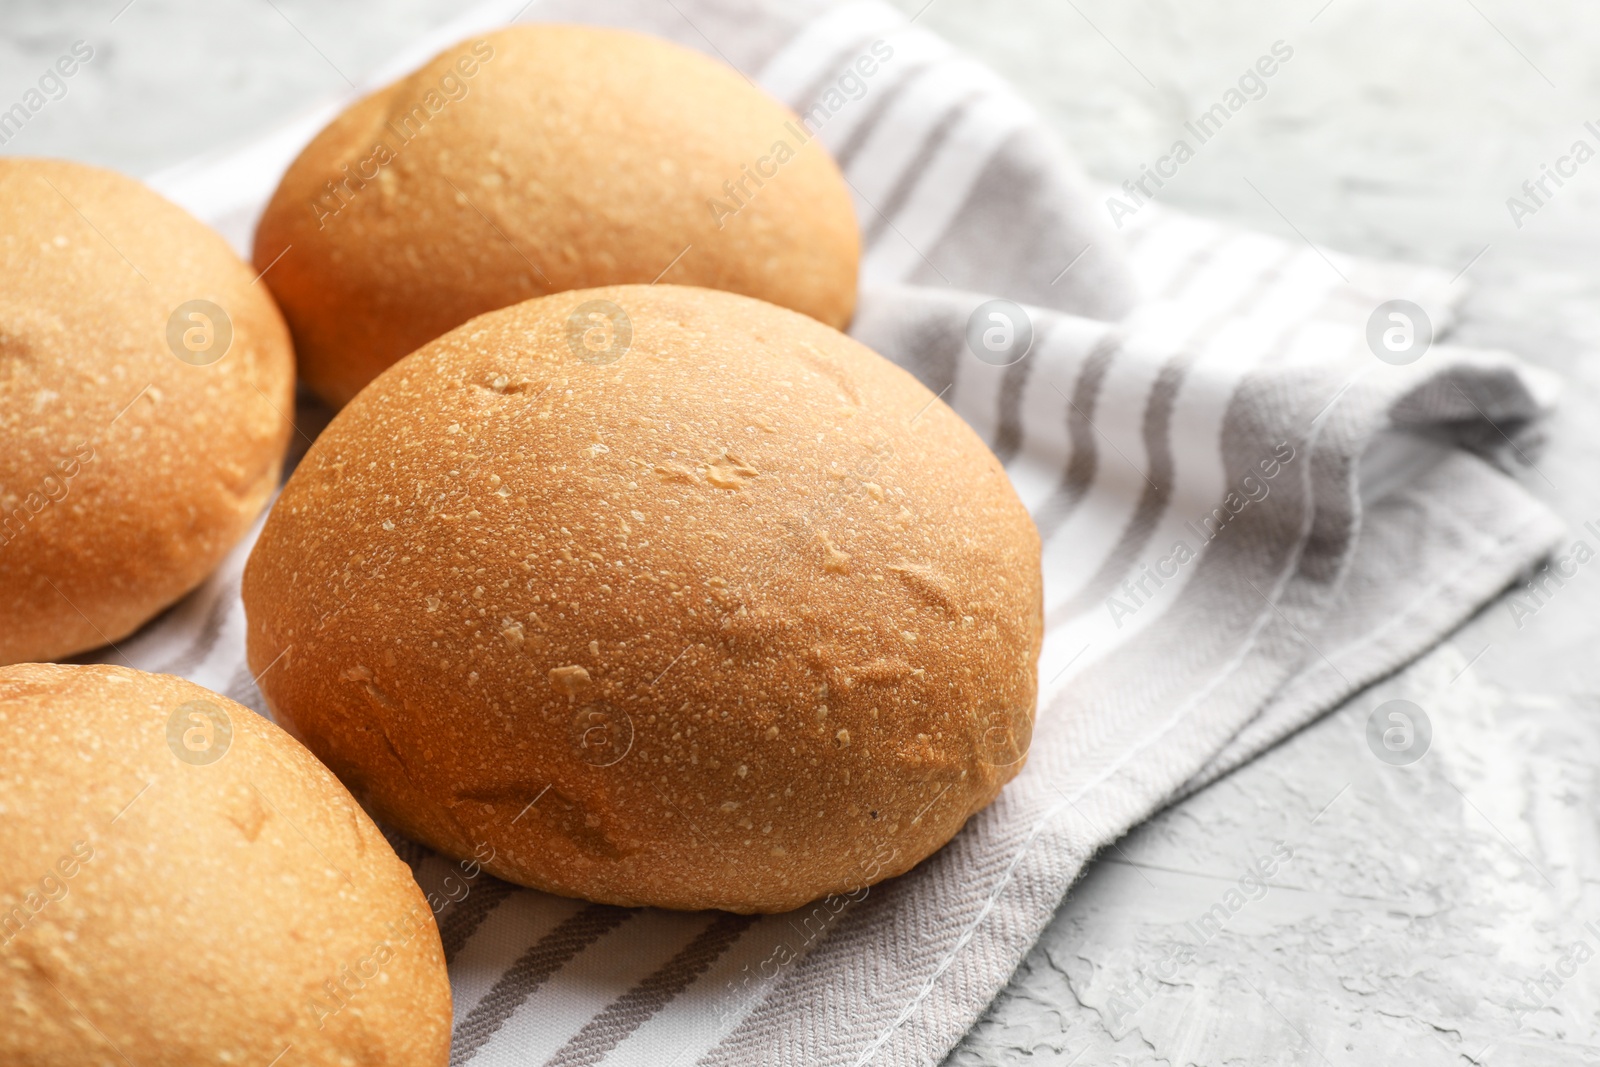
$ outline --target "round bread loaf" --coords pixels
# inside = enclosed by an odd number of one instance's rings
[[[390,368],[332,422],[285,487],[245,568],[249,660],[276,715],[385,820],[452,856],[489,842],[496,875],[551,892],[624,905],[779,912],[904,871],[941,846],[1016,773],[1031,733],[1042,622],[1039,538],[999,464],[962,420],[904,371],[816,320],[735,294],[687,287],[626,286],[549,296],[478,317]]]
[[[248,709],[183,679],[114,667],[25,664],[0,669],[0,994],[9,1024],[0,1028],[0,1063],[84,1065],[300,1064],[438,1067],[448,1060],[451,998],[437,927],[416,882],[373,823],[328,771],[280,729]]]
[[[133,179],[75,163],[5,158],[0,163],[0,463],[0,663],[60,658],[121,639],[202,581],[255,520],[278,481],[293,409],[293,358],[287,329],[271,298],[220,236]]]
[[[662,40],[621,30],[543,24],[509,28],[448,48],[414,74],[354,104],[318,135],[289,169],[260,222],[253,254],[293,328],[302,379],[333,406],[343,405],[385,367],[473,316],[539,295],[587,287],[660,280],[736,291],[791,308],[842,329],[854,308],[859,238],[849,191],[832,159],[795,116],[722,63]]]

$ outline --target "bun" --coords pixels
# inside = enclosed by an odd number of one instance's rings
[[[454,857],[488,842],[495,875],[555,893],[623,905],[776,912],[901,873],[941,846],[1017,772],[1031,732],[1042,621],[1039,538],[1001,468],[972,430],[908,374],[816,320],[735,294],[685,287],[622,286],[540,298],[476,318],[389,369],[331,423],[287,484],[245,568],[249,661],[276,716],[385,820]]]
[[[0,746],[6,754],[0,797],[0,998],[14,1024],[0,1027],[0,1062],[8,1064],[269,1064],[291,1046],[294,1064],[441,1067],[449,1059],[450,992],[437,928],[420,890],[381,834],[332,775],[281,730],[248,709],[184,680],[115,667],[26,664],[0,669]]]
[[[834,162],[795,116],[722,63],[656,38],[614,29],[544,25],[509,28],[448,48],[416,73],[352,105],[317,136],[290,168],[263,216],[256,236],[255,261],[281,304],[292,328],[305,383],[337,408],[393,362],[473,316],[543,294],[603,285],[662,281],[732,290],[786,306],[842,329],[854,310],[859,240],[850,194]]]
[[[293,360],[287,329],[269,295],[217,234],[133,179],[74,163],[15,158],[0,160],[0,392],[0,631],[0,663],[61,658],[121,639],[201,582],[248,529],[277,485],[292,414]]]

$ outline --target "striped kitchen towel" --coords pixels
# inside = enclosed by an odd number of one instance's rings
[[[1556,383],[1510,356],[1427,343],[1447,327],[1461,288],[1435,271],[1376,263],[1208,222],[1145,202],[1113,228],[1105,204],[1033,114],[995,75],[881,3],[743,5],[732,0],[553,0],[519,11],[515,0],[477,7],[373,76],[370,86],[396,76],[445,45],[515,18],[600,22],[642,28],[721,57],[790,105],[840,162],[853,191],[864,238],[861,299],[852,334],[917,375],[975,428],[999,456],[1041,530],[1048,616],[1037,726],[1027,767],[948,847],[902,878],[778,917],[677,913],[587,905],[509,886],[396,838],[437,908],[455,995],[454,1063],[580,1065],[927,1064],[944,1056],[1004,984],[1091,855],[1165,802],[1235,767],[1429,647],[1536,561],[1562,533],[1557,522],[1507,471],[1528,462],[1523,434],[1549,410]],[[261,710],[245,660],[239,581],[248,542],[200,590],[121,647],[134,666],[184,675]],[[246,254],[254,219],[290,158],[346,100],[336,100],[250,146],[161,175],[155,185],[217,226]],[[318,411],[303,408],[301,430],[314,435]],[[1396,320],[1380,304],[1410,300]]]

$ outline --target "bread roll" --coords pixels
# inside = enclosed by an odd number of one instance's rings
[[[281,730],[248,709],[185,680],[115,667],[25,664],[0,669],[0,1000],[9,1023],[0,1028],[0,1063],[23,1065],[134,1064],[151,1067],[217,1064],[437,1067],[448,1060],[451,1000],[439,936],[429,907],[407,869],[368,817],[326,769]]]
[[[304,381],[337,407],[393,362],[473,316],[538,295],[593,286],[661,280],[730,290],[793,308],[842,329],[854,307],[859,239],[849,191],[832,159],[795,116],[722,63],[659,39],[615,29],[543,25],[508,28],[449,48],[414,74],[354,104],[316,137],[287,172],[260,222],[253,255],[282,305],[293,331]]]
[[[277,483],[292,416],[293,359],[286,327],[270,296],[219,235],[133,179],[71,162],[0,158],[0,450],[0,663],[59,658],[119,640],[200,583],[252,524]]]
[[[626,286],[549,296],[478,317],[389,369],[334,420],[289,481],[248,561],[243,584],[250,662],[276,715],[386,820],[454,857],[488,841],[498,876],[555,893],[624,905],[779,912],[904,871],[942,845],[1016,773],[1031,732],[1042,621],[1039,538],[999,464],[970,429],[908,374],[816,320],[735,294],[685,287]]]

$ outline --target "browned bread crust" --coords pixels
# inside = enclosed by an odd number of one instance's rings
[[[245,569],[250,663],[276,715],[384,818],[452,856],[491,844],[496,875],[553,892],[626,905],[778,912],[907,870],[945,842],[1016,773],[1031,732],[1042,621],[1039,538],[998,462],[959,417],[904,371],[816,320],[738,295],[686,287],[624,286],[539,298],[476,318],[390,368],[331,423],[286,486]],[[621,308],[632,335],[626,352],[587,350],[575,309],[602,300]]]
[[[732,290],[786,306],[842,329],[854,310],[859,238],[848,188],[832,159],[794,115],[721,63],[662,40],[622,30],[556,25],[510,27],[448,48],[416,73],[352,105],[319,134],[289,169],[260,222],[253,254],[292,326],[304,381],[328,402],[341,406],[387,365],[475,315],[546,293],[612,284],[662,281]]]
[[[0,161],[0,525],[0,663],[60,658],[121,639],[205,579],[256,518],[278,482],[292,415],[293,357],[286,327],[270,296],[217,233],[133,179],[81,164],[14,157]],[[224,308],[233,336],[223,355],[196,333],[181,360],[169,343],[169,322],[182,304],[199,298]],[[204,329],[193,320],[182,319],[182,330]]]
[[[0,670],[0,1000],[8,1024],[0,1027],[0,1063],[22,1067],[131,1063],[151,1067],[225,1063],[442,1067],[448,1059],[452,1002],[437,927],[415,880],[376,827],[328,771],[288,735],[248,709],[183,679],[114,667],[23,664]]]

